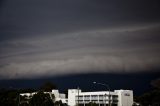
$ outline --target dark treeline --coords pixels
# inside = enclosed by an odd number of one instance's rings
[[[19,102],[19,95],[20,93],[29,92],[33,92],[36,90],[32,89],[6,89],[2,88],[1,90],[0,88],[0,105],[3,106],[18,106]]]
[[[2,88],[0,90],[0,106],[52,106],[54,105],[49,95],[47,94],[42,93],[45,92],[51,92],[53,88],[54,89],[58,88],[53,84],[49,82],[44,83],[41,87],[40,87],[36,89],[20,89],[8,88],[10,89]],[[26,101],[24,97],[20,96],[20,93],[28,93],[37,92],[38,90],[38,93],[31,98],[32,99]]]
[[[62,102],[61,101],[53,102],[54,96],[53,94],[51,99],[49,94],[45,94],[43,93],[44,91],[51,92],[51,90],[57,88],[54,84],[47,82],[37,89],[7,89],[1,88],[0,91],[0,106],[63,106],[67,104],[62,104]],[[134,101],[140,104],[140,106],[160,106],[160,79],[150,82],[153,87],[153,89],[139,96],[134,97]],[[26,93],[37,92],[38,90],[38,93],[32,97],[29,101],[26,102],[25,98],[19,95],[21,93]]]
[[[160,79],[155,79],[157,80],[154,80],[151,82],[152,88],[153,86],[152,90],[149,91],[139,96],[135,97],[134,96],[134,101],[138,102],[138,104],[139,102],[141,106],[160,106]]]
[[[160,106],[160,89],[156,89],[152,90],[143,94],[143,95],[136,97],[134,97],[134,100],[139,103],[142,105],[140,106]]]

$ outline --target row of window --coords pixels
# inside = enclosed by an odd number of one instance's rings
[[[86,104],[80,104],[77,106],[94,106],[92,105],[97,106],[110,106],[107,104],[97,104],[93,103],[90,103]],[[118,106],[118,104],[111,104],[111,106]]]
[[[109,95],[79,95],[79,98],[83,97],[86,98],[90,97],[95,98],[100,97],[104,98],[102,97],[109,97]],[[118,95],[110,95],[110,97],[118,97]]]
[[[79,100],[79,102],[84,103],[94,102],[97,103],[104,103],[109,101],[107,100],[103,101],[105,100],[98,100],[100,101],[96,100],[90,100],[92,101],[88,100],[86,100],[82,101],[84,100]],[[118,100],[109,100],[114,103],[118,102]],[[75,101],[78,102],[78,100]]]
[[[109,96],[108,94],[104,94],[106,95],[79,95],[79,97],[84,97],[82,96],[87,97],[91,97],[89,96],[93,97],[97,97],[97,96],[101,97],[105,96]],[[117,97],[118,97],[118,95],[111,95],[110,96]]]
[[[82,99],[87,100],[104,100],[109,99],[109,97],[99,95],[99,98],[98,95],[90,95],[92,96],[88,95],[80,96],[82,95],[78,96],[80,97],[76,96],[76,100],[84,100]],[[118,96],[111,96],[110,95],[110,99],[117,100],[118,98]]]

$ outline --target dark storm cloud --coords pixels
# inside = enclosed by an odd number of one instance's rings
[[[71,74],[82,73],[93,73],[97,72],[102,73],[102,72],[115,73],[121,73],[148,72],[159,69],[160,58],[159,53],[160,55],[159,41],[160,43],[159,36],[159,29],[160,25],[156,25],[152,26],[148,26],[120,28],[109,29],[84,31],[71,33],[66,33],[62,35],[54,36],[44,36],[31,38],[17,39],[11,40],[8,42],[5,41],[0,43],[2,52],[0,56],[1,60],[0,62],[2,65],[0,69],[1,71],[1,78],[22,78],[46,76],[55,75]]]
[[[147,72],[159,69],[160,58],[160,22],[160,16],[159,11],[160,9],[158,0],[150,1],[151,0],[132,1],[124,0],[122,1],[116,0],[47,0],[7,0],[2,3],[0,10],[0,65],[0,78],[23,78],[66,74],[98,72],[120,73],[124,72],[128,73],[141,72]]]
[[[83,30],[87,29],[103,27],[107,27],[121,24],[126,25],[124,24],[136,23],[136,24],[140,22],[159,21],[160,17],[159,11],[160,9],[158,0],[150,1],[151,0],[131,1],[125,0],[121,1],[117,0],[100,0],[102,1],[96,0],[44,0],[10,0],[6,0],[1,7],[1,11],[0,22],[1,37],[8,39],[8,36],[13,38],[18,35],[21,36],[27,35],[36,36],[34,35],[55,34],[53,33],[58,32],[73,31],[83,29]]]

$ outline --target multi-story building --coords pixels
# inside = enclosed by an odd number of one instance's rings
[[[45,93],[49,93],[52,100],[52,96],[50,95],[54,95],[54,102],[59,101],[63,101],[61,102],[69,105],[67,106],[87,106],[89,104],[96,104],[98,106],[132,106],[133,104],[133,91],[131,90],[122,90],[106,91],[101,91],[87,92],[83,92],[79,89],[69,89],[68,92],[68,100],[65,95],[66,94],[62,94],[57,90],[52,90],[52,92],[43,92]],[[30,98],[38,92],[34,92],[32,93],[23,93],[19,95],[24,96],[29,99]]]
[[[109,92],[110,91],[104,91],[88,92],[82,92],[81,90],[75,89],[69,89],[68,92],[68,105],[71,106],[77,106],[75,105],[81,106],[85,106],[90,103],[94,103],[98,105],[99,106],[109,106],[110,103],[110,106],[132,106],[133,104],[133,91],[129,90],[117,90]]]

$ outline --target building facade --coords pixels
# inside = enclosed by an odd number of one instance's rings
[[[107,91],[101,91],[87,92],[83,92],[79,89],[68,89],[68,99],[67,99],[65,94],[59,93],[59,91],[57,90],[52,90],[52,92],[43,92],[50,94],[51,99],[54,100],[54,101],[52,102],[61,101],[62,101],[63,104],[67,104],[69,106],[88,106],[88,103],[89,104],[96,104],[96,106],[132,106],[133,104],[133,91],[131,90],[121,90]],[[24,93],[20,94],[20,96],[24,96],[29,99],[38,92],[34,92],[32,93]],[[54,95],[54,99],[52,97],[52,95]],[[89,105],[90,106],[92,106],[93,105]]]
[[[110,103],[110,106],[132,106],[133,104],[133,91],[129,90],[117,90],[109,92],[110,91],[104,91],[88,92],[82,92],[81,90],[75,89],[69,89],[68,92],[68,105],[71,106],[77,106],[75,105],[82,106],[86,106],[90,103],[93,103],[98,105],[99,106],[109,106]]]

